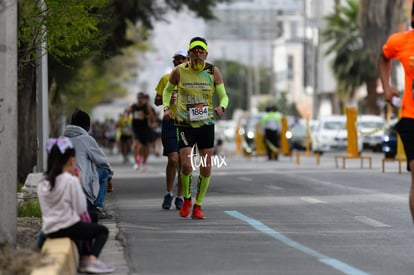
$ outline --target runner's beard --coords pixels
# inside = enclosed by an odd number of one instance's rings
[[[203,61],[198,62],[194,60],[192,61],[191,62],[191,67],[196,71],[200,71],[204,69],[205,62]]]

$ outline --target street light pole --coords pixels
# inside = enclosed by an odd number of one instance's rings
[[[41,40],[37,49],[37,141],[38,145],[37,162],[37,172],[44,172],[46,168],[47,159],[47,155],[44,149],[47,139],[49,135],[49,125],[48,102],[48,60],[46,48],[47,44],[46,39],[46,27],[42,24],[42,31]],[[40,3],[40,7],[43,13],[46,9],[46,3],[42,0]]]

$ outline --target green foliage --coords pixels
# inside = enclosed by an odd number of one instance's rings
[[[120,83],[129,77],[123,73],[132,69],[127,65],[123,67],[113,66],[107,62],[114,56],[122,55],[127,47],[136,46],[138,50],[147,50],[144,42],[148,39],[154,20],[163,20],[164,15],[170,10],[180,10],[186,7],[205,19],[213,16],[213,5],[224,0],[187,0],[183,1],[173,0],[49,0],[18,0],[18,96],[19,129],[25,129],[18,136],[19,141],[18,164],[18,177],[22,181],[36,164],[36,149],[31,141],[36,140],[35,120],[36,94],[36,51],[41,46],[47,48],[49,67],[49,94],[51,134],[60,131],[60,125],[52,125],[61,120],[63,114],[74,105],[84,105],[86,110],[98,102],[118,96],[122,96],[125,92]],[[119,72],[111,71],[111,67],[117,67]],[[39,5],[44,2],[44,9]],[[133,34],[129,35],[130,30]]]
[[[47,32],[47,47],[48,53],[60,57],[68,57],[83,56],[98,48],[102,44],[104,37],[102,37],[98,27],[100,23],[108,19],[102,17],[98,14],[93,13],[98,9],[105,7],[111,1],[107,0],[90,0],[86,1],[78,0],[45,0],[47,8],[45,12],[44,22]]]
[[[266,109],[266,108],[273,105],[277,107],[280,112],[285,115],[291,115],[289,116],[299,117],[301,116],[296,107],[296,103],[289,103],[288,101],[285,93],[281,93],[280,99],[279,97],[276,101],[276,99],[270,99],[263,101],[259,102],[258,110],[263,113]]]
[[[69,113],[75,106],[80,106],[86,110],[90,110],[93,106],[103,101],[108,101],[126,94],[125,88],[121,87],[120,82],[128,80],[128,74],[131,69],[131,62],[125,62],[125,67],[118,63],[114,66],[112,57],[118,55],[125,55],[124,48],[133,46],[140,51],[144,51],[148,48],[144,42],[148,37],[148,29],[152,27],[152,20],[161,18],[169,9],[159,9],[154,1],[120,0],[90,0],[86,1],[78,0],[44,0],[44,10],[41,9],[41,1],[20,0],[19,39],[23,52],[28,54],[23,59],[33,62],[36,56],[35,48],[42,42],[43,33],[47,39],[46,48],[49,55],[49,81],[51,85],[50,100],[52,107],[50,111],[66,109]],[[217,0],[200,3],[197,1],[166,1],[166,7],[171,6],[175,11],[187,7],[194,9],[198,15],[207,18],[212,18],[211,7]],[[134,60],[130,53],[127,58]]]
[[[17,192],[22,192],[24,185],[25,184],[19,181],[17,184]]]
[[[259,70],[257,74],[259,79],[259,88],[258,95],[265,95],[270,94],[271,90],[271,70],[263,67],[255,68],[250,68],[240,63],[235,61],[219,60],[215,60],[213,63],[219,68],[222,73],[227,93],[230,99],[229,103],[229,107],[226,113],[231,115],[235,109],[242,109],[247,110],[248,106],[248,89],[249,69],[254,70],[254,69]]]
[[[233,112],[237,109],[247,109],[247,74],[248,68],[244,65],[235,61],[214,60],[213,64],[219,68],[222,74],[227,94],[229,98],[229,104],[227,109],[225,113],[227,119],[231,118]]]
[[[36,47],[47,38],[46,48],[49,54],[60,58],[82,56],[88,54],[95,48],[102,43],[102,37],[100,36],[99,23],[106,19],[94,14],[94,10],[102,8],[109,3],[109,0],[90,0],[86,1],[76,0],[44,0],[44,10],[41,6],[42,1],[24,0],[19,0],[19,14],[18,43],[21,58],[26,62],[34,60]]]
[[[119,97],[125,96],[127,92],[125,88],[121,87],[119,80],[123,78],[119,73],[124,71],[123,69],[117,72],[110,66],[114,64],[106,63],[101,67],[95,66],[91,60],[85,60],[82,67],[76,74],[71,82],[64,86],[64,92],[62,95],[63,102],[65,102],[65,107],[70,114],[76,107],[80,107],[85,110],[90,111],[92,107],[103,101],[110,101]],[[86,102],[84,98],[89,98]]]
[[[23,202],[23,206],[18,210],[18,217],[41,217],[41,212],[40,205],[37,199],[27,199]]]

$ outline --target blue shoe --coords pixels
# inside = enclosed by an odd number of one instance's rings
[[[171,208],[173,197],[173,195],[169,193],[165,195],[164,198],[162,205],[162,208],[167,210]]]
[[[175,202],[176,210],[180,210],[183,204],[183,199],[178,197],[176,197]]]

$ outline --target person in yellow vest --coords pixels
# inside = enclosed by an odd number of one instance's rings
[[[228,97],[226,93],[221,73],[218,68],[211,64],[206,62],[208,54],[208,49],[206,40],[201,37],[195,37],[190,40],[188,51],[189,62],[181,64],[174,68],[170,76],[169,81],[163,92],[163,101],[164,119],[173,119],[178,131],[180,162],[180,175],[184,193],[184,203],[180,210],[180,216],[185,217],[189,217],[192,205],[192,201],[190,188],[192,180],[192,171],[199,167],[200,173],[197,185],[197,193],[195,203],[192,212],[192,218],[197,219],[205,219],[201,206],[210,182],[211,172],[211,157],[214,151],[214,124],[215,122],[214,115],[222,116],[228,104]],[[171,109],[171,99],[172,91],[177,88],[177,96],[176,113],[174,118]],[[199,165],[194,165],[193,158],[197,147],[200,159]],[[213,95],[217,93],[219,100],[219,106],[213,107]]]
[[[125,116],[126,110],[125,112],[119,115],[117,129],[117,139],[119,143],[119,148],[123,158],[123,163],[129,163],[129,156],[131,152],[132,138],[132,131],[131,127],[132,122],[132,118],[128,117]]]
[[[179,174],[179,149],[177,135],[177,130],[172,119],[162,120],[162,126],[161,135],[163,147],[163,155],[168,157],[166,169],[166,188],[167,193],[164,197],[162,205],[162,209],[170,209],[172,204],[173,197],[174,197],[173,193],[174,181],[178,171],[177,194],[176,192],[175,205],[177,210],[181,209],[183,202],[183,192]],[[156,91],[156,95],[154,101],[155,105],[159,106],[163,104],[162,99],[163,91],[169,80],[170,73],[168,73],[163,75],[155,89]],[[177,50],[173,57],[173,63],[175,67],[187,61],[187,51],[183,50]],[[175,114],[176,108],[177,91],[173,90],[170,103],[170,109],[174,118]]]
[[[282,115],[278,110],[276,106],[267,107],[266,112],[262,118],[261,123],[262,129],[264,133],[264,140],[266,145],[267,155],[269,160],[273,160],[272,153],[272,148],[269,143],[271,143],[274,147],[279,148],[280,146],[280,137],[281,121]],[[277,154],[273,157],[277,160],[278,159]]]

